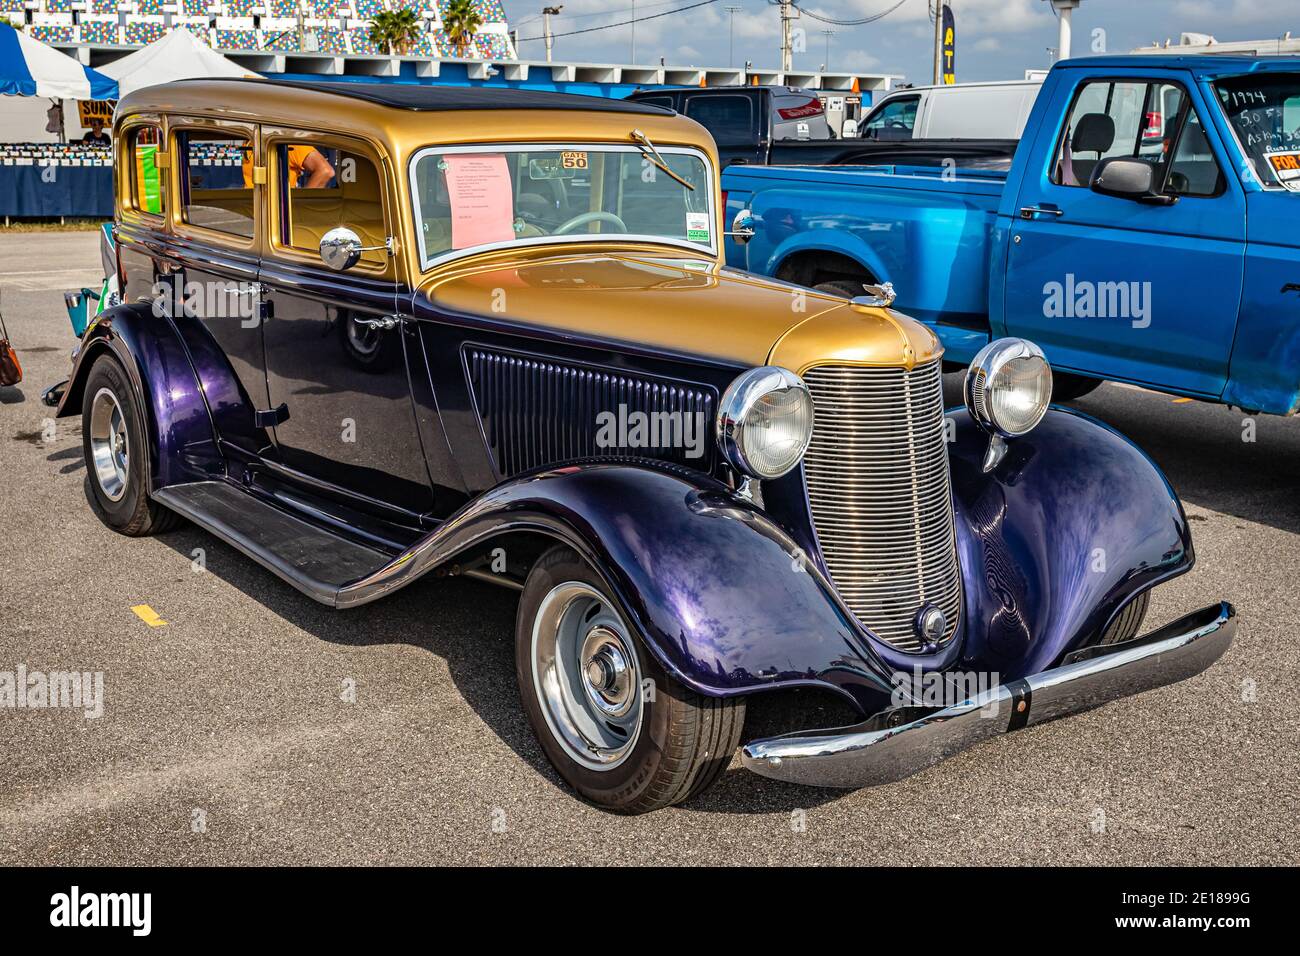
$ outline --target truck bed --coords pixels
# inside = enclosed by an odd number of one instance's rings
[[[723,173],[722,186],[728,197],[727,222],[742,208],[751,208],[758,222],[755,237],[745,246],[728,239],[727,262],[755,272],[807,282],[797,269],[802,262],[832,262],[838,253],[868,265],[876,278],[889,277],[898,293],[897,308],[935,326],[955,358],[966,358],[988,340],[989,269],[994,221],[1007,179],[1005,171],[919,166],[877,166],[775,167],[733,166]]]

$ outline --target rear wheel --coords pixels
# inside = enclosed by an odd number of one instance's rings
[[[149,449],[142,417],[125,371],[115,358],[105,353],[95,361],[85,383],[82,408],[83,452],[86,464],[89,496],[96,513],[107,526],[124,535],[143,536],[166,530],[179,522],[178,516],[150,499]]]
[[[705,790],[723,772],[739,742],[744,716],[744,700],[703,697],[671,678],[637,640],[601,579],[572,549],[561,546],[544,553],[530,572],[520,601],[516,639],[517,674],[524,708],[547,757],[567,783],[593,803],[619,813],[638,814],[681,802]]]

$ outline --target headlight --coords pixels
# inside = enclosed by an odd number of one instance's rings
[[[1051,370],[1040,348],[1030,341],[1017,338],[1002,338],[989,343],[974,357],[965,380],[964,391],[966,405],[974,419],[985,429],[1005,438],[1017,437],[1028,433],[1041,421],[1051,400],[1052,386]]]
[[[787,473],[800,462],[811,440],[814,414],[813,402],[806,386],[798,376],[784,368],[765,366],[749,370],[733,381],[722,397],[718,415],[718,436],[721,449],[726,459],[743,474],[760,479],[773,479]]]

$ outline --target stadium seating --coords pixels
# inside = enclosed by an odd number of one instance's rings
[[[319,53],[330,56],[383,55],[369,39],[371,20],[382,11],[409,9],[417,14],[422,29],[405,55],[425,58],[458,56],[495,60],[514,57],[502,0],[474,0],[484,22],[468,47],[459,54],[441,29],[440,9],[448,0],[0,0],[0,19],[24,29],[36,39],[64,47],[79,45],[139,47],[155,41],[177,26],[183,26],[203,42],[220,51],[264,51],[278,53]]]

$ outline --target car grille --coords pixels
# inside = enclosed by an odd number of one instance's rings
[[[923,649],[913,624],[919,607],[932,602],[947,615],[946,643],[956,631],[961,607],[961,579],[957,563],[940,366],[934,362],[912,369],[817,366],[803,375],[815,402],[814,436],[804,461],[810,508],[823,559],[842,598],[863,625],[894,647],[908,652]]]

